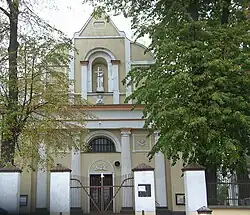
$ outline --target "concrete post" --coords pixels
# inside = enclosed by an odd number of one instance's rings
[[[70,215],[70,176],[71,170],[68,168],[62,166],[62,165],[58,164],[58,165],[50,170],[51,173],[50,178],[50,215],[56,215],[54,214],[60,215],[58,214],[65,215]]]
[[[205,172],[205,168],[201,166],[198,164],[191,164],[181,169],[184,173],[184,177],[185,195],[185,199],[186,215],[197,214],[197,210],[201,207],[203,206],[207,207],[207,192],[206,187]]]
[[[140,165],[136,167],[132,170],[134,173],[134,185],[135,205],[135,215],[143,215],[141,214],[150,215],[154,215],[156,214],[155,195],[155,191],[154,172],[154,168],[151,167],[145,164],[140,164]]]
[[[20,188],[20,175],[22,171],[22,170],[16,167],[7,167],[5,168],[0,168],[0,207],[9,212],[7,213],[10,214],[19,214],[19,208]]]

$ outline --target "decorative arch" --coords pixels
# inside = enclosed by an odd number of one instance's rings
[[[116,150],[116,152],[121,152],[121,145],[119,139],[112,133],[108,131],[104,130],[97,130],[99,131],[94,131],[89,133],[84,139],[84,142],[87,143],[93,139],[94,138],[100,136],[105,136],[109,138],[114,142]]]
[[[110,58],[112,59],[110,60],[116,60],[116,58],[114,54],[109,50],[103,47],[97,47],[93,49],[88,52],[85,56],[83,60],[86,61],[88,61],[91,55],[95,54],[96,53],[106,53],[109,57]]]
[[[95,161],[89,166],[88,173],[99,173],[99,172],[103,173],[107,172],[110,173],[114,173],[115,171],[114,172],[114,167],[110,161],[106,160],[97,160]]]
[[[93,85],[92,87],[93,80],[93,76],[92,65],[94,60],[98,58],[102,58],[106,61],[107,65],[108,73],[108,92],[112,92],[113,90],[113,78],[112,69],[112,65],[111,61],[114,60],[116,60],[116,58],[113,53],[109,50],[105,48],[98,47],[91,50],[87,53],[84,59],[84,61],[88,61],[87,77],[88,81],[87,91],[89,92],[93,92]]]

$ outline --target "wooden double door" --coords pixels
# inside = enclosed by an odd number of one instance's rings
[[[90,211],[93,212],[102,211],[100,212],[110,211],[108,212],[113,211],[113,178],[112,174],[102,174],[104,175],[98,174],[91,174],[90,177],[90,195],[92,200],[90,202]]]

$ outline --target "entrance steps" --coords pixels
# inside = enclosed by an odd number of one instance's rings
[[[70,211],[70,215],[83,215],[83,212],[81,208],[71,208]]]
[[[130,215],[135,214],[135,212],[133,208],[134,207],[122,207],[120,213],[121,214],[126,215]]]

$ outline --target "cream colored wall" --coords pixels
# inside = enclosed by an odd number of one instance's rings
[[[131,135],[131,149],[132,155],[131,153],[132,159],[132,168],[133,168],[142,163],[144,163],[153,167],[154,167],[154,157],[150,162],[149,159],[148,154],[151,148],[154,143],[154,139],[152,136],[148,138],[147,139],[148,132],[142,129],[138,129],[136,130],[132,130]],[[148,142],[148,146],[145,145],[145,146],[140,147],[136,146],[136,142],[140,140],[144,140],[144,139]]]
[[[31,175],[31,183],[32,181],[31,188],[32,197],[31,200],[31,211],[35,211],[36,207],[36,192],[37,194],[36,189],[37,174],[34,170]]]
[[[105,17],[106,16],[101,16],[103,17],[97,18],[99,17],[95,18],[92,17],[90,21],[85,27],[84,31],[79,35],[82,36],[119,36],[119,32],[117,30]],[[93,28],[93,25],[96,20],[100,21],[104,21],[105,23],[105,28],[101,28],[97,29]]]
[[[103,96],[104,104],[113,104],[113,95],[105,94],[106,93],[102,94]],[[97,94],[91,95],[93,94],[90,94],[86,97],[88,98],[88,102],[91,104],[96,104],[97,96]]]
[[[20,191],[20,195],[28,195],[28,205],[26,206],[20,206],[20,212],[22,213],[26,213],[31,211],[32,205],[32,200],[35,196],[33,195],[32,188],[32,172],[31,170],[27,171],[28,170],[23,170],[23,172],[21,174],[21,182]]]
[[[170,161],[166,159],[165,164],[166,180],[167,197],[167,202],[168,208],[169,210],[173,210],[172,192],[172,188],[171,175],[171,166]]]
[[[120,97],[120,102],[121,104],[125,104],[126,94],[121,94]]]
[[[172,206],[172,210],[175,211],[183,211],[185,210],[185,206],[180,205],[176,205],[176,202],[175,197],[176,193],[180,193],[184,194],[185,193],[184,188],[184,179],[182,176],[182,172],[181,170],[183,166],[182,167],[182,162],[178,161],[174,166],[171,166],[171,171],[170,177],[171,175],[170,184],[168,187],[171,186],[171,192]]]
[[[65,154],[54,158],[54,164],[56,165],[58,163],[65,167],[70,168],[71,168],[71,152],[67,153],[65,153]]]
[[[145,53],[145,48],[140,45],[139,45],[136,43],[131,43],[131,60],[134,61],[152,61],[154,60],[152,55],[148,52],[145,54],[144,51]]]
[[[249,215],[250,213],[250,208],[245,208],[247,209],[241,208],[237,209],[231,208],[210,208],[213,210],[212,215]]]

